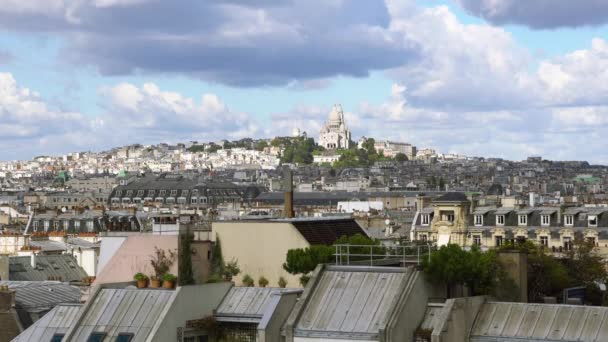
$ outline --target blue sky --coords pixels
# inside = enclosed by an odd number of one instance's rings
[[[608,2],[600,0],[388,0],[384,1],[332,0],[220,0],[205,2],[190,0],[68,0],[62,1],[0,0],[0,159],[28,159],[36,155],[102,149],[129,143],[150,143],[286,135],[296,126],[314,136],[334,103],[342,103],[353,135],[405,141],[440,151],[520,160],[533,153],[547,158],[608,163],[603,131],[608,124],[608,28]]]

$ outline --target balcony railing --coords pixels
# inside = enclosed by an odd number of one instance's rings
[[[422,245],[418,244],[389,246],[367,245],[357,245],[341,244],[335,245],[335,265],[386,266],[398,264],[402,267],[409,265],[420,265],[425,259],[430,261],[431,252],[434,248],[429,243]]]

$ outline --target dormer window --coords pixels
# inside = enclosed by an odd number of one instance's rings
[[[121,190],[117,190],[116,192],[116,196],[119,197],[122,195],[122,191]]]
[[[588,218],[588,226],[591,227],[597,227],[598,223],[598,219],[596,215],[589,215]]]
[[[549,226],[550,224],[550,215],[541,215],[541,225],[544,226]]]
[[[477,226],[483,226],[483,215],[475,215],[474,218],[474,225]]]
[[[133,195],[133,191],[132,190],[128,190],[126,193],[127,198],[128,197],[131,197]]]
[[[176,196],[177,194],[177,190],[171,190],[170,193],[171,196]]]
[[[572,215],[566,215],[565,218],[565,225],[568,226],[573,226],[574,224],[574,216]]]
[[[137,195],[139,197],[143,197],[144,195],[144,190],[138,190]]]
[[[430,215],[426,214],[423,214],[421,217],[421,224],[424,226],[428,226],[430,223]]]
[[[159,192],[159,196],[161,196],[161,197],[165,196],[166,192],[166,190],[160,190]]]
[[[155,194],[155,190],[148,190],[148,195],[149,197],[153,197]]]
[[[526,226],[527,224],[527,215],[519,215],[518,224],[521,226]]]
[[[505,215],[497,215],[496,218],[496,225],[500,226],[504,226],[505,224]]]

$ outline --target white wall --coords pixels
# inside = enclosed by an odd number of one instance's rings
[[[99,254],[97,266],[96,273],[101,272],[105,266],[118,250],[122,244],[126,241],[127,237],[102,237],[101,240],[100,254]]]

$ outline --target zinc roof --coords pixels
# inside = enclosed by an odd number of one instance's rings
[[[133,341],[145,341],[157,321],[161,318],[163,309],[172,302],[176,291],[168,290],[117,289],[110,289],[104,288],[92,299],[93,303],[82,313],[82,317],[72,336],[74,341],[86,341],[93,332],[105,332],[107,340],[114,341],[119,333],[134,333]]]
[[[482,307],[471,333],[471,342],[526,340],[532,342],[541,341],[608,341],[608,308],[579,306],[488,302]]]
[[[72,303],[79,303],[81,296],[80,290],[76,287],[64,283],[53,281],[0,281],[0,285],[6,285],[12,290],[16,290],[16,306],[31,312],[45,311],[59,304]]]
[[[308,301],[296,326],[295,331],[296,336],[312,336],[351,337],[355,335],[361,337],[372,338],[376,337],[380,329],[385,327],[388,320],[407,281],[414,272],[411,268],[403,269],[390,269],[356,270],[345,268],[328,268],[321,276]]]
[[[58,278],[64,281],[80,281],[89,275],[78,265],[76,260],[73,256],[65,254],[59,255],[36,255],[36,268],[31,267],[31,256],[21,256],[9,257],[9,276],[11,280],[24,281],[44,281],[49,279],[49,277]]]
[[[11,342],[40,341],[50,341],[54,334],[65,334],[69,328],[73,325],[80,309],[82,305],[76,304],[70,305],[60,305],[56,306],[49,312],[14,339]]]
[[[249,319],[253,322],[259,321],[263,316],[268,307],[271,298],[273,294],[278,294],[291,290],[282,288],[266,288],[244,287],[232,287],[221,303],[216,312],[216,318],[221,321],[229,321],[233,318],[240,318]]]

